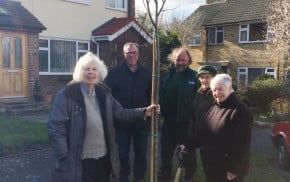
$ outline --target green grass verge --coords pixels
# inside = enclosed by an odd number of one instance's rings
[[[48,144],[48,138],[46,124],[44,123],[32,122],[26,119],[22,119],[21,117],[12,116],[0,115],[0,156],[2,156],[19,153],[33,150],[37,150],[49,145]]]
[[[245,182],[255,182],[259,181],[264,182],[282,182],[281,178],[273,171],[267,159],[267,156],[260,154],[253,153],[251,154],[250,163],[250,167],[249,172],[244,181]]]
[[[267,158],[265,155],[261,154],[252,153],[251,156],[250,163],[250,167],[248,175],[245,177],[244,182],[282,182],[281,178],[274,173],[274,172],[270,166],[269,161],[268,163]],[[194,180],[197,182],[205,182],[205,179],[202,167],[202,165],[200,157],[198,157],[198,161],[197,165],[198,165]],[[149,181],[149,174],[147,174],[146,179],[146,181]],[[174,171],[176,171],[177,165],[178,164],[175,164]],[[181,176],[185,175],[184,174],[184,169],[182,169],[182,173]],[[181,182],[182,180],[182,176],[180,180]],[[175,177],[174,175],[173,178]]]

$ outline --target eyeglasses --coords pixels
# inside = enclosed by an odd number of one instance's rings
[[[133,51],[135,52],[125,52],[125,54],[130,55],[128,54],[132,55],[137,54],[137,51]]]

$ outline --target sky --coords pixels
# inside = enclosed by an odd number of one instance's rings
[[[169,17],[171,16],[169,15],[174,15],[184,18],[188,16],[196,9],[201,5],[203,5],[205,4],[205,0],[167,0],[164,7],[165,10],[171,9],[175,9],[173,10],[166,11],[166,16]],[[136,10],[138,11],[145,12],[145,9],[143,4],[143,0],[135,0],[136,6]],[[154,1],[152,0],[151,0],[152,2]]]

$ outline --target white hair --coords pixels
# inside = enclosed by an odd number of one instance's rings
[[[217,74],[211,81],[210,85],[211,89],[215,86],[218,85],[223,85],[227,87],[228,88],[232,87],[232,78],[227,74]]]
[[[99,74],[99,78],[98,82],[103,81],[106,77],[108,72],[107,68],[102,60],[97,56],[91,52],[89,52],[82,56],[81,56],[76,64],[73,75],[73,80],[77,81],[78,82],[82,82],[84,78],[83,77],[83,73],[84,69],[87,65],[91,63],[95,64],[96,67]]]

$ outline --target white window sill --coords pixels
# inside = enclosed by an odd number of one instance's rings
[[[114,10],[118,11],[127,12],[127,9],[119,8],[115,8],[107,6],[106,7],[107,9]]]
[[[66,1],[79,4],[88,5],[90,4],[90,0],[63,0]]]
[[[202,45],[200,44],[188,44],[188,46],[193,47],[198,47]]]
[[[239,43],[244,44],[248,44],[259,43],[263,43],[268,42],[266,40],[262,40],[260,41],[239,41]]]

